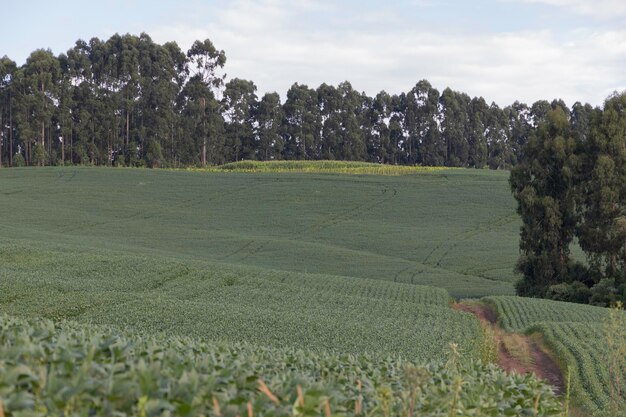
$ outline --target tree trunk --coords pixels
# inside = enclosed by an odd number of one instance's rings
[[[0,168],[4,167],[3,166],[3,157],[4,141],[5,139],[4,134],[3,113],[4,109],[3,108],[0,112]]]
[[[71,121],[70,124],[70,151],[69,155],[70,159],[70,164],[73,164],[73,121]]]
[[[11,95],[9,93],[9,154],[10,152],[9,159],[9,166],[12,167],[13,163],[13,138],[12,117]]]
[[[206,140],[206,136],[203,140],[202,157],[202,163],[203,167],[206,166],[207,160],[206,155],[207,151]]]
[[[130,110],[126,109],[126,129],[125,146],[127,151],[128,151],[129,141],[129,111]]]

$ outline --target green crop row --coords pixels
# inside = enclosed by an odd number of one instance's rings
[[[328,351],[382,355],[394,354],[417,360],[441,360],[449,343],[456,342],[467,357],[476,357],[482,335],[478,322],[472,316],[449,309],[449,297],[446,290],[378,280],[291,273],[213,263],[192,263],[151,256],[134,256],[103,250],[97,252],[44,248],[22,243],[4,243],[0,248],[0,312],[21,316],[67,319],[103,325],[136,326],[151,332],[164,332],[207,339],[234,342],[243,340],[261,345],[298,347],[314,351]]]
[[[608,354],[605,339],[604,328],[592,326],[588,323],[543,323],[530,328],[529,331],[536,331],[542,333],[546,342],[550,348],[566,365],[571,375],[573,397],[595,416],[608,416],[611,399],[610,395],[607,355]]]
[[[551,300],[510,296],[497,296],[493,297],[486,297],[483,299],[495,307],[499,317],[500,324],[506,331],[525,331],[528,327],[541,322],[569,322],[592,323],[604,322],[608,317],[608,310],[600,307],[563,302],[558,302]]]
[[[0,235],[4,239],[17,239],[51,248],[64,244],[67,252],[114,250],[122,253],[176,259],[182,263],[209,262],[292,272],[374,279],[444,288],[455,297],[473,297],[514,294],[512,266],[518,256],[517,241],[520,224],[508,186],[506,172],[475,170],[443,170],[431,174],[394,176],[285,173],[211,173],[161,170],[54,167],[56,168],[0,170]],[[108,265],[94,271],[101,276],[118,267]]]
[[[626,409],[626,364],[622,349],[626,349],[626,340],[624,336],[626,320],[623,312],[613,310],[613,316],[610,309],[584,305],[548,300],[506,296],[508,297],[488,297],[484,299],[496,309],[500,323],[506,330],[530,333],[541,333],[547,345],[555,354],[561,363],[564,374],[570,373],[572,397],[576,403],[583,407],[589,415],[602,416],[623,415],[611,413],[610,408]],[[618,319],[611,329],[611,317]],[[619,357],[613,364],[611,358]]]
[[[149,336],[66,322],[57,324],[43,319],[23,320],[0,314],[0,412],[8,417],[27,416],[234,416],[271,416],[340,415],[386,416],[393,415],[448,416],[559,415],[562,407],[549,386],[529,375],[507,375],[496,367],[458,361],[457,355],[451,354],[447,363],[423,365],[392,358],[381,359],[362,355],[317,354],[295,349],[263,348],[246,344],[218,344],[202,343],[187,337]]]

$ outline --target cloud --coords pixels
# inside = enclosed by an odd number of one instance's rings
[[[567,8],[567,9],[582,15],[602,19],[609,19],[626,16],[626,1],[622,0],[521,0],[528,3],[540,3],[548,5]]]
[[[563,98],[566,102],[587,101],[598,106],[614,90],[626,89],[626,78],[622,70],[626,65],[626,30],[577,30],[556,34],[550,31],[470,34],[387,27],[378,31],[359,27],[337,25],[330,27],[324,24],[324,16],[338,16],[332,4],[305,0],[286,2],[274,0],[232,2],[218,11],[209,24],[191,28],[186,24],[174,24],[150,29],[153,38],[160,42],[175,40],[185,49],[195,40],[210,38],[217,47],[226,51],[227,58],[226,71],[230,78],[237,77],[254,80],[260,92],[276,91],[284,98],[290,85],[297,81],[315,87],[324,82],[335,84],[347,79],[357,89],[372,95],[383,89],[391,93],[407,92],[418,80],[426,78],[439,90],[447,86],[504,106],[518,100],[531,103],[539,99]]]

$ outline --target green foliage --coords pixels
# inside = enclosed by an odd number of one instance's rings
[[[513,332],[522,332],[531,326],[541,322],[569,322],[586,323],[603,322],[608,316],[608,310],[604,308],[578,304],[541,299],[519,297],[503,296],[496,296],[494,297],[486,297],[485,300],[494,306],[498,314],[500,324],[505,330]]]
[[[314,351],[329,351],[357,354],[367,352],[377,356],[400,355],[422,361],[443,359],[449,342],[458,343],[466,358],[476,357],[481,334],[479,324],[472,316],[449,309],[449,295],[442,289],[368,279],[293,273],[211,263],[168,260],[163,257],[126,255],[102,249],[96,251],[60,246],[53,249],[30,245],[5,243],[0,248],[0,275],[8,277],[0,282],[0,311],[20,316],[68,319],[89,323],[126,325],[140,328],[148,332],[164,332],[213,340],[246,341],[266,346],[292,346]]]
[[[524,149],[525,157],[522,163],[511,170],[510,183],[513,194],[518,203],[518,214],[523,218],[520,239],[520,249],[522,253],[516,269],[524,275],[516,287],[518,294],[530,296],[544,296],[549,286],[568,280],[569,253],[577,222],[576,201],[577,196],[574,189],[575,175],[577,168],[576,143],[570,134],[569,122],[563,108],[558,106],[548,111],[545,121],[539,125],[536,133],[529,141]]]
[[[626,133],[626,93],[615,94],[607,99],[603,109],[592,109],[577,102],[570,114],[561,102],[545,103],[532,108],[542,121],[524,148],[525,159],[511,171],[510,183],[523,223],[520,240],[521,255],[517,267],[524,277],[516,286],[518,294],[605,305],[623,297],[626,278],[626,155],[624,144]],[[570,244],[575,236],[587,258],[588,267],[571,263],[569,259]],[[581,287],[581,283],[588,287],[588,292]]]
[[[546,298],[558,301],[562,301],[585,304],[589,303],[593,291],[585,284],[579,281],[575,281],[571,283],[562,283],[553,285],[549,287],[546,293]]]
[[[507,169],[524,158],[523,147],[535,126],[545,119],[551,104],[542,100],[530,106],[517,102],[504,108],[447,88],[441,93],[426,80],[421,80],[408,91],[392,95],[383,91],[374,98],[358,92],[347,80],[335,86],[324,83],[315,88],[296,83],[284,93],[286,100],[282,104],[278,93],[269,93],[258,99],[253,80],[225,79],[226,54],[208,39],[195,41],[188,51],[183,51],[175,42],[155,43],[146,32],[138,35],[115,34],[108,39],[77,40],[67,51],[56,56],[49,50],[40,49],[31,53],[25,64],[19,67],[7,57],[0,58],[0,119],[12,123],[8,146],[0,145],[0,160],[8,160],[20,144],[24,148],[34,140],[41,141],[52,155],[62,153],[58,137],[71,138],[77,143],[91,143],[96,150],[68,147],[67,159],[72,163],[110,165],[109,155],[121,152],[128,155],[138,146],[141,150],[138,159],[128,158],[129,166],[152,166],[159,159],[147,158],[144,149],[152,140],[161,146],[163,155],[160,166],[193,167],[248,159],[263,160],[328,160],[365,161],[412,166],[425,165]],[[591,124],[590,106],[576,103],[571,110],[575,139],[587,138]]]
[[[619,278],[619,283],[624,282],[626,255],[624,243],[626,239],[626,224],[624,220],[626,201],[625,185],[626,181],[626,152],[624,148],[624,138],[626,134],[626,114],[624,108],[626,104],[626,94],[611,96],[605,103],[603,111],[597,110],[593,112],[590,119],[591,131],[582,154],[584,164],[581,169],[583,177],[579,186],[582,219],[579,226],[579,243],[588,255],[591,267],[601,274]]]
[[[626,405],[626,398],[623,383],[626,373],[621,362],[615,360],[626,350],[626,341],[623,334],[626,317],[623,312],[615,312],[605,308],[547,300],[516,297],[489,297],[485,299],[496,308],[501,325],[508,331],[527,332],[541,332],[547,345],[561,362],[563,369],[569,369],[571,376],[571,386],[572,398],[591,415],[607,416],[612,403],[618,402],[621,411]],[[618,381],[621,390],[619,394],[615,394],[615,381]]]
[[[34,147],[33,149],[32,162],[34,165],[42,166],[46,164],[48,158],[45,150],[43,146],[39,143],[37,143]]]
[[[149,167],[154,168],[159,168],[163,164],[164,160],[162,149],[160,144],[154,140],[150,140],[146,147],[145,160]]]
[[[388,165],[362,162],[338,161],[268,161],[264,162],[254,161],[241,161],[213,167],[206,169],[207,171],[216,172],[228,171],[233,172],[295,172],[318,173],[353,174],[358,175],[403,175],[438,172],[450,169],[443,167],[432,167]]]
[[[438,170],[411,175],[345,175],[289,172],[281,173],[196,172],[155,170],[112,170],[82,167],[62,168],[57,167],[11,173],[9,169],[0,172],[0,187],[5,193],[0,200],[2,237],[49,243],[51,248],[60,243],[67,244],[69,248],[107,248],[128,254],[162,256],[183,262],[204,262],[251,266],[276,270],[363,278],[442,287],[455,297],[478,297],[491,294],[512,295],[514,276],[511,266],[517,256],[516,236],[520,227],[506,183],[508,173],[479,170]]]
[[[16,167],[22,167],[26,166],[26,162],[22,154],[19,153],[14,156],[13,157],[13,166]]]
[[[225,415],[291,416],[332,414],[381,416],[396,415],[446,416],[469,415],[493,416],[510,415],[558,416],[562,408],[549,386],[529,375],[507,375],[496,367],[470,363],[454,368],[438,364],[422,365],[399,359],[378,359],[367,356],[316,354],[299,350],[261,348],[243,344],[230,345],[201,343],[192,339],[142,335],[68,323],[55,324],[44,320],[22,320],[0,315],[0,392],[6,417],[22,415],[110,415],[115,412],[130,415]]]

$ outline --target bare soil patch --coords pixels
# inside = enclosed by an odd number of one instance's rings
[[[498,365],[508,372],[527,373],[533,373],[538,377],[548,382],[554,387],[555,393],[559,395],[565,392],[563,376],[559,367],[547,349],[543,344],[540,335],[534,335],[530,336],[518,333],[507,333],[497,325],[497,314],[488,306],[479,302],[454,303],[453,308],[473,314],[484,324],[492,327],[495,341],[498,347]]]

